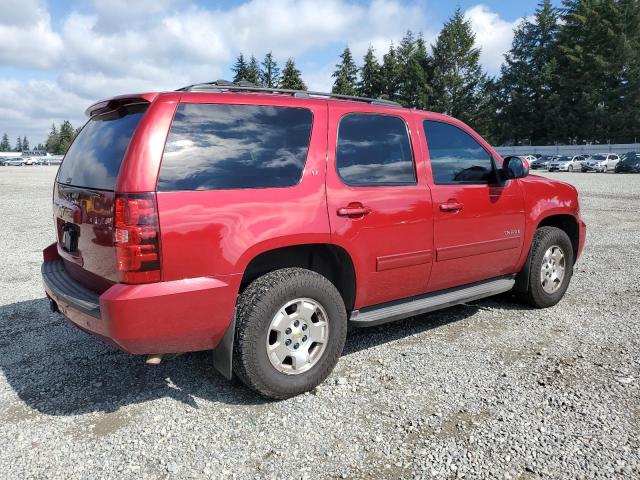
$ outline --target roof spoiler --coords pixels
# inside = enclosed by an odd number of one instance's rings
[[[145,103],[149,103],[153,100],[146,94],[142,95],[126,95],[115,97],[114,98],[98,102],[92,105],[85,110],[85,114],[89,117],[91,117],[115,110],[123,106],[128,105]]]

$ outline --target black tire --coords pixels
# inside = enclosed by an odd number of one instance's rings
[[[300,268],[285,268],[268,273],[253,281],[240,295],[236,309],[236,327],[233,356],[233,370],[245,385],[266,397],[274,399],[286,399],[311,390],[324,381],[336,365],[344,346],[347,330],[347,315],[343,299],[334,285],[325,277],[315,272]],[[271,321],[281,307],[295,298],[310,298],[322,305],[327,314],[329,326],[328,342],[322,355],[310,369],[294,376],[278,371],[271,363],[267,355],[266,341]]]
[[[573,273],[574,255],[573,247],[571,241],[566,233],[561,229],[554,227],[541,227],[535,233],[528,259],[530,263],[528,286],[527,290],[516,294],[519,300],[535,308],[547,308],[557,304],[563,297],[569,285]],[[561,284],[555,292],[551,293],[546,292],[543,288],[540,279],[540,275],[544,256],[547,250],[555,245],[559,246],[565,254],[565,274]]]

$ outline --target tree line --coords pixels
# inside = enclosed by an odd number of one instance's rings
[[[421,33],[407,32],[398,45],[391,44],[380,60],[371,45],[358,66],[349,47],[344,49],[333,73],[333,93],[393,100],[403,105],[445,113],[466,122],[494,144],[532,144],[631,143],[640,138],[640,0],[563,0],[561,8],[554,7],[550,0],[542,0],[532,17],[526,18],[516,27],[511,48],[506,54],[499,75],[492,77],[483,70],[471,23],[458,7],[445,24],[432,45],[427,45]],[[247,81],[260,86],[307,90],[293,58],[288,59],[281,73],[271,51],[261,63],[252,55],[248,60],[240,53],[233,67],[234,81]]]
[[[46,152],[56,155],[64,155],[82,127],[74,129],[70,121],[66,120],[61,123],[59,129],[53,122],[45,144],[39,144],[32,150]],[[22,152],[31,151],[29,142],[26,136],[22,137],[18,136],[14,147],[11,147],[8,135],[4,133],[0,142],[0,152]]]
[[[22,137],[18,136],[14,147],[12,147],[10,143],[9,136],[4,132],[0,141],[0,152],[21,152],[30,150],[30,144],[28,138],[25,136]],[[44,150],[44,146],[40,144],[36,148],[36,150]]]

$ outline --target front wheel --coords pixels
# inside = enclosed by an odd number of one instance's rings
[[[571,164],[568,168],[569,173],[570,172],[573,172],[574,169],[572,165]]]
[[[278,399],[288,398],[311,390],[323,381],[333,370],[343,350],[347,329],[347,314],[341,295],[329,280],[316,272],[299,268],[285,268],[268,273],[252,282],[240,295],[236,310],[236,328],[233,363],[234,371],[248,387],[269,398]]]
[[[554,227],[541,227],[536,232],[533,241],[528,260],[530,264],[528,283],[528,287],[526,291],[518,293],[518,298],[525,303],[537,308],[546,308],[557,304],[563,297],[569,285],[573,272],[574,253],[572,244],[567,234],[561,229]]]

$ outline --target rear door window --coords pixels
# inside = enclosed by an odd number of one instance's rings
[[[65,156],[58,174],[58,182],[69,185],[106,190],[114,190],[121,164],[132,136],[147,108],[148,103],[140,103],[121,107],[116,110],[92,117],[85,125],[72,144]]]
[[[158,191],[266,188],[293,186],[300,181],[307,156],[312,126],[312,113],[309,109],[299,108],[247,105],[213,104],[195,104],[183,103],[178,106],[167,140],[158,181]]]
[[[493,165],[491,155],[470,135],[459,127],[444,122],[425,120],[423,126],[428,146],[430,161],[435,184],[489,184],[493,179]]]
[[[410,142],[406,125],[402,118],[388,115],[352,113],[342,118],[339,125],[336,158],[337,169],[340,177],[345,184],[353,186],[416,185],[416,177]]]

